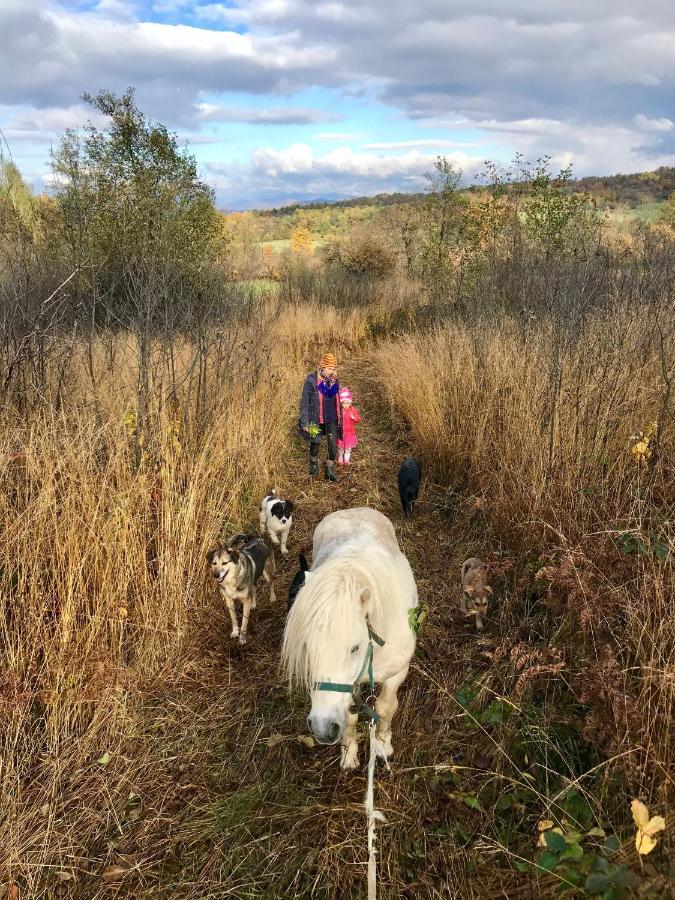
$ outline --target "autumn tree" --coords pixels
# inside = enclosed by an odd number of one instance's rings
[[[309,229],[305,224],[300,224],[291,232],[290,242],[291,250],[295,253],[311,251],[313,246],[313,239],[312,234]]]

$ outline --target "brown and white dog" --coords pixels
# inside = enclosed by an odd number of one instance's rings
[[[231,637],[238,638],[241,645],[246,643],[248,623],[251,609],[256,608],[256,585],[262,577],[270,586],[270,602],[274,603],[276,599],[273,582],[275,572],[274,553],[262,539],[246,535],[241,535],[231,541],[228,546],[222,546],[209,552],[207,559],[212,575],[215,579],[229,611],[232,623]],[[243,607],[241,629],[238,624],[235,601],[241,602]]]
[[[493,593],[492,589],[487,583],[487,571],[484,562],[477,558],[468,558],[461,567],[461,582],[462,588],[461,609],[466,617],[475,616],[475,624],[478,631],[483,631],[483,619],[487,615],[489,596]]]

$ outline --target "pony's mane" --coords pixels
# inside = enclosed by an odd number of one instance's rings
[[[361,601],[362,596],[368,591],[369,620],[376,631],[380,628],[386,630],[386,619],[402,612],[406,616],[407,600],[401,570],[393,562],[391,554],[374,545],[365,547],[352,545],[346,547],[324,562],[316,569],[299,593],[288,615],[282,646],[281,664],[291,684],[307,687],[315,680],[323,654],[328,646],[346,646],[359,622],[364,620],[364,611]]]

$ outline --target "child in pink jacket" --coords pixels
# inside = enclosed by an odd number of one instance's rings
[[[351,391],[347,388],[342,388],[339,393],[339,398],[343,413],[342,418],[342,436],[337,442],[337,461],[339,465],[345,464],[347,465],[351,464],[351,451],[357,444],[356,426],[361,420],[359,412],[352,404],[352,396]]]

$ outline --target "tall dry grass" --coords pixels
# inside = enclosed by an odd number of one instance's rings
[[[46,398],[27,419],[7,411],[0,426],[0,657],[3,663],[0,684],[0,884],[20,884],[25,896],[38,897],[60,884],[63,891],[89,871],[91,856],[113,846],[125,808],[142,792],[145,804],[160,810],[173,776],[165,771],[171,754],[156,741],[184,683],[203,666],[213,640],[214,598],[205,576],[205,553],[215,542],[252,524],[258,498],[282,476],[303,375],[325,346],[340,346],[344,335],[362,335],[359,313],[320,315],[315,307],[298,306],[281,314],[270,305],[263,348],[254,322],[213,380],[218,392],[207,410],[197,411],[191,401],[199,377],[210,379],[213,373],[194,370],[195,348],[186,337],[152,347],[145,374],[149,392],[142,424],[138,412],[138,385],[142,381],[137,340],[130,334],[104,335],[73,347],[67,371],[53,372],[46,382],[60,381],[60,407]],[[154,692],[173,687],[162,712],[147,712]]]
[[[612,758],[626,780],[626,790],[644,794],[662,806],[672,795],[671,773],[675,764],[672,724],[675,711],[675,533],[671,516],[675,492],[675,445],[674,402],[670,385],[675,354],[675,318],[671,307],[661,308],[655,321],[646,310],[627,305],[588,318],[583,328],[574,334],[545,316],[528,325],[504,315],[467,324],[458,321],[384,343],[376,353],[377,370],[391,406],[393,422],[403,423],[431,478],[448,486],[448,507],[457,527],[465,526],[466,542],[489,559],[500,601],[493,613],[502,643],[493,655],[495,663],[528,654],[541,663],[549,646],[561,649],[566,666],[556,680],[568,703],[580,704],[582,738],[599,748],[605,763]],[[658,439],[651,438],[649,459],[632,454],[639,432],[658,421]],[[519,699],[512,667],[513,680],[494,681],[494,688]]]

